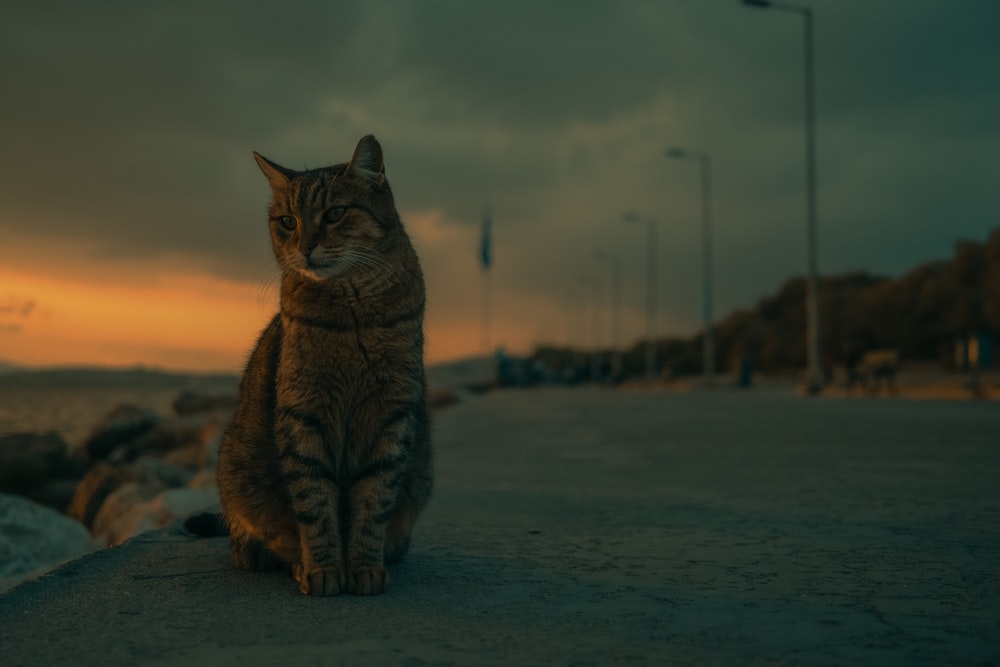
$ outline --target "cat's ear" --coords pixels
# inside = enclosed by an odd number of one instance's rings
[[[385,183],[385,171],[381,146],[373,135],[366,135],[359,141],[349,164],[348,169],[360,176],[380,186]]]
[[[287,187],[291,179],[297,173],[285,168],[269,160],[256,152],[252,153],[258,165],[274,189],[282,189]]]

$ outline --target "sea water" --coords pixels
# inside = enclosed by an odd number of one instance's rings
[[[0,375],[0,435],[24,432],[43,433],[55,430],[71,447],[80,446],[100,420],[117,406],[127,403],[150,409],[164,416],[173,414],[172,402],[185,390],[209,394],[235,394],[238,382],[237,376],[172,375],[146,371],[87,371],[34,372]]]
[[[144,369],[115,370],[99,369],[61,369],[0,374],[0,436],[20,432],[44,433],[55,430],[71,447],[80,446],[102,418],[119,405],[129,403],[153,410],[164,416],[173,414],[172,403],[184,390],[213,395],[236,395],[239,381],[238,374],[173,374]],[[494,361],[489,358],[471,358],[431,365],[426,369],[430,387],[445,390],[488,383],[495,377]]]

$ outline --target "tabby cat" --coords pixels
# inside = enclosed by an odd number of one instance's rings
[[[217,482],[235,564],[245,570],[290,569],[304,594],[319,595],[383,593],[388,582],[385,566],[406,554],[414,522],[428,501],[432,485],[432,452],[423,358],[424,281],[418,259],[398,215],[384,169],[382,148],[372,135],[361,138],[349,163],[301,172],[287,169],[253,153],[272,189],[269,223],[273,249],[281,270],[280,311],[261,334],[243,374],[236,413],[222,440]]]

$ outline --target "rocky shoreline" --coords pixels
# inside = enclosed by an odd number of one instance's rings
[[[0,592],[94,550],[116,546],[141,533],[175,524],[178,520],[219,506],[215,475],[220,439],[235,410],[236,395],[183,392],[173,401],[172,414],[165,417],[148,408],[130,403],[117,406],[95,425],[81,447],[73,448],[57,433],[18,433],[0,436]],[[452,391],[432,391],[430,399],[432,409],[439,409],[458,400]]]
[[[72,448],[56,433],[22,433],[0,436],[0,556],[0,591],[64,562],[96,549],[113,547],[145,531],[171,525],[181,517],[216,506],[219,498],[215,486],[215,465],[221,436],[235,409],[235,396],[199,394],[188,391],[174,399],[172,415],[164,416],[136,404],[121,404],[97,423],[80,448]]]

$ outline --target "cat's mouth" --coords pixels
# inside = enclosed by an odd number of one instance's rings
[[[314,280],[325,280],[360,271],[364,273],[383,270],[382,261],[364,252],[351,249],[342,249],[334,250],[329,248],[324,250],[318,250],[309,255],[298,254],[297,268],[304,275]]]
[[[309,279],[318,281],[328,279],[334,277],[339,273],[335,264],[323,264],[307,261],[298,268],[299,272]]]
[[[328,255],[315,257],[300,256],[300,261],[298,267],[299,272],[310,279],[317,280],[323,280],[333,278],[343,273],[346,267],[344,262],[338,257],[332,257]]]

